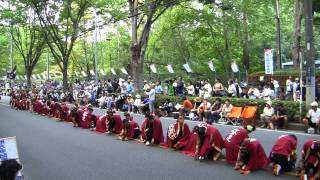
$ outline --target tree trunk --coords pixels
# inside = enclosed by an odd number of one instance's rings
[[[26,71],[27,81],[27,86],[29,90],[31,87],[31,82],[32,84],[31,79],[32,71],[31,67],[26,67]]]
[[[293,29],[294,29],[293,33],[292,50],[292,57],[293,65],[295,69],[299,69],[299,63],[300,65],[299,57],[299,53],[301,50],[300,42],[301,38],[301,23],[303,11],[303,7],[302,2],[301,0],[295,0],[295,4],[294,21],[294,25]]]
[[[244,35],[243,52],[243,63],[247,72],[249,72],[250,67],[250,63],[249,46],[249,36],[248,19],[247,13],[245,10],[243,13],[243,27]]]
[[[225,12],[223,11],[222,10],[223,16],[223,22],[224,20],[223,27],[223,31],[224,43],[225,55],[226,53],[225,57],[224,64],[226,64],[226,73],[228,74],[228,78],[230,77],[229,74],[230,76],[229,72],[231,72],[231,58],[232,60],[230,45],[228,33],[228,26],[226,22],[227,22],[227,20],[225,16]]]
[[[68,62],[68,60],[64,60],[65,64],[64,62],[62,70],[63,80],[63,88],[64,92],[68,91],[69,90],[68,87],[69,89],[68,84],[68,74],[67,72],[68,68],[68,64],[65,62]]]
[[[131,74],[134,81],[135,91],[139,93],[140,92],[141,92],[143,81],[143,61],[141,61],[140,56],[141,51],[141,47],[137,44],[131,46],[131,65],[130,63],[131,70]]]

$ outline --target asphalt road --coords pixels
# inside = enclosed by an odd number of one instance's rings
[[[178,180],[183,179],[187,180],[204,179],[222,179],[226,180],[237,179],[296,179],[295,177],[287,175],[276,177],[272,176],[271,172],[260,170],[246,176],[241,175],[230,166],[223,162],[210,162],[212,161],[201,162],[195,161],[191,158],[173,150],[167,150],[157,147],[147,147],[135,141],[125,142],[116,140],[114,136],[108,136],[91,132],[80,128],[73,128],[71,124],[56,121],[46,117],[33,114],[29,112],[14,110],[7,106],[4,98],[0,104],[0,137],[17,136],[18,145],[20,157],[24,167],[23,172],[27,180],[126,180],[124,179],[137,180],[151,179],[158,180]],[[270,131],[259,129],[250,135],[261,141],[268,154],[276,138],[287,132],[274,131]],[[309,138],[320,138],[319,136],[312,136],[298,133],[297,136],[299,140],[299,152],[304,141]],[[217,126],[224,137],[233,127],[217,125]],[[175,120],[169,119],[162,119],[164,130]],[[134,116],[140,125],[142,121],[142,116]],[[102,113],[103,111],[95,109],[95,113]],[[194,122],[187,122],[192,126],[196,123]]]

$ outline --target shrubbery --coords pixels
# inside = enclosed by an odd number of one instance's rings
[[[273,103],[273,107],[277,106],[281,101],[287,109],[288,111],[288,121],[291,122],[299,122],[300,118],[300,109],[299,111],[300,104],[299,102],[289,101],[284,101],[274,100]],[[263,111],[264,106],[265,108],[265,103],[266,101],[258,99],[256,100],[247,99],[239,98],[230,98],[231,102],[233,106],[239,106],[243,107],[247,105],[251,105],[258,106],[258,111],[257,118],[259,118],[259,116]],[[171,96],[161,95],[157,95],[156,98],[156,104],[155,104],[157,107],[164,103],[168,100],[170,100],[174,105],[178,103],[180,104],[182,103],[182,99],[181,97]],[[305,105],[305,103],[302,103],[302,117],[306,114]],[[213,103],[216,98],[217,97],[213,97],[209,98],[210,102]],[[224,101],[228,97],[222,97],[220,98]],[[189,97],[189,99],[193,102],[194,97]]]

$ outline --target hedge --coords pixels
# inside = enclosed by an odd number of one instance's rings
[[[288,121],[291,122],[299,122],[300,120],[300,102],[288,101],[273,100],[272,102],[273,106],[274,107],[280,103],[281,101],[287,109],[288,115]],[[240,98],[229,98],[231,100],[231,104],[234,106],[239,106],[243,107],[247,105],[251,105],[258,106],[258,112],[257,117],[258,119],[260,115],[263,111],[263,107],[264,109],[266,100],[256,99],[256,100]],[[155,106],[158,107],[165,103],[168,100],[174,104],[174,105],[179,103],[180,105],[182,102],[182,98],[180,97],[175,96],[157,95],[156,98]],[[302,103],[302,116],[303,118],[306,113],[305,106],[305,103]],[[214,102],[217,97],[212,97],[208,100],[212,103]],[[226,97],[221,97],[219,98],[223,101],[227,99],[229,99]],[[195,101],[193,101],[195,97],[189,97],[189,99],[193,102]]]

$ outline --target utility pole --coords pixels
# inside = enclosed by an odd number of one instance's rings
[[[276,7],[275,5],[276,9],[276,42],[277,48],[276,52],[277,56],[276,69],[281,69],[282,62],[281,53],[281,31],[280,14],[280,9],[279,0],[276,0]]]
[[[315,100],[315,73],[314,48],[313,27],[313,20],[312,5],[312,1],[310,0],[304,0],[304,5],[305,25],[305,31],[306,51],[306,62],[307,66],[306,73],[307,71],[306,82],[306,107],[308,108],[310,107],[310,103]]]
[[[94,54],[95,70],[95,83],[98,84],[98,66],[97,64],[99,63],[97,62],[98,60],[97,42],[97,14],[96,9],[94,9],[94,13],[95,19],[94,23],[95,27],[94,36]]]

